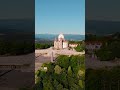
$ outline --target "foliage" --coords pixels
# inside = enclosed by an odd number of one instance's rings
[[[79,80],[79,84],[81,88],[85,87],[83,85],[83,81],[81,80]]]
[[[96,53],[100,60],[103,61],[108,61],[112,59],[113,60],[115,58],[112,53],[113,52],[111,52],[107,50],[105,52],[105,49],[102,49],[100,50]]]
[[[68,68],[68,75],[72,76],[72,72],[73,73],[70,65]]]
[[[120,85],[120,83],[118,83],[120,80],[120,67],[115,67],[111,69],[109,69],[105,68],[96,70],[91,69],[87,69],[86,72],[86,76],[85,83],[86,81],[85,88],[87,90],[120,90],[118,89]]]
[[[84,50],[85,50],[85,44],[83,43],[81,44],[76,47],[75,48],[76,51],[80,52]]]
[[[57,57],[57,60],[56,65],[57,63],[60,67],[65,68],[67,69],[69,65],[69,57],[65,55],[62,55]]]
[[[35,49],[46,49],[52,47],[50,46],[54,46],[52,44],[42,43],[35,43]]]
[[[103,45],[100,50],[96,51],[96,52],[97,57],[101,58],[99,59],[105,61],[112,60],[116,58],[120,58],[120,52],[119,54],[120,48],[120,41],[116,40],[109,42],[106,43],[108,44]]]
[[[20,55],[34,52],[34,43],[27,41],[6,41],[0,40],[0,55]],[[31,45],[31,43],[32,43],[32,44]]]
[[[56,65],[54,69],[55,71],[55,73],[60,74],[62,70],[60,66],[58,65]]]
[[[70,56],[60,55],[62,56],[58,56],[58,58],[57,58],[55,63],[50,63],[42,65],[48,68],[47,72],[39,70],[37,71],[36,75],[37,77],[35,90],[83,90],[85,89],[84,80],[85,74],[83,74],[85,69],[84,60],[85,59],[84,56],[76,55],[75,56],[73,55],[69,57]],[[81,74],[78,74],[79,73]]]
[[[69,44],[80,44],[84,41],[69,41]]]

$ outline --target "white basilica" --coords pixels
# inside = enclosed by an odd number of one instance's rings
[[[59,34],[58,38],[55,38],[54,43],[54,48],[57,49],[63,49],[68,48],[68,41],[66,40],[65,39],[63,34]]]

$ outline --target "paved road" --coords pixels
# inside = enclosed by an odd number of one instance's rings
[[[46,57],[39,55],[41,56],[38,56],[35,60],[35,71],[36,71],[40,68],[43,63],[46,63],[51,61],[51,57]]]
[[[31,86],[32,84],[33,82],[34,84],[34,59],[35,61],[34,56],[36,54],[32,53],[30,54],[25,55],[13,56],[4,56],[0,57],[0,66],[5,65],[21,65],[28,64],[32,65],[29,67],[29,66],[24,69],[25,68],[21,69],[25,71],[26,72],[21,72],[18,70],[13,70],[8,73],[5,72],[8,72],[8,70],[11,70],[11,67],[8,67],[6,71],[5,69],[7,68],[0,67],[0,90],[18,90],[16,89],[22,87],[27,86]],[[6,88],[8,87],[12,89],[10,89]]]
[[[78,55],[85,54],[85,52],[77,52],[74,50],[63,49],[61,50],[54,50],[50,48],[49,49],[45,49],[35,50],[35,52],[36,56],[40,55],[51,56],[52,51],[53,52],[53,56],[56,56],[57,54],[60,55]]]
[[[99,68],[109,67],[120,66],[120,60],[114,62],[110,61],[102,61],[95,59],[87,57],[86,56],[85,62],[86,68],[98,69]]]
[[[16,71],[12,71],[8,73],[1,77],[0,78],[0,90],[17,90],[17,88],[26,87],[24,86],[32,87],[30,86],[34,85],[34,79],[35,81],[34,76],[34,72],[22,72]],[[11,88],[12,89],[7,89],[7,88]],[[2,71],[5,72],[7,71]]]

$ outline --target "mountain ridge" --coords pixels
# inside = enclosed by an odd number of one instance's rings
[[[43,40],[41,39],[49,40],[53,40],[58,37],[59,34],[35,34],[35,39],[38,39],[36,40],[40,39]],[[85,35],[81,35],[77,34],[79,35],[73,34],[64,34],[65,39],[68,40],[84,40],[85,39]]]

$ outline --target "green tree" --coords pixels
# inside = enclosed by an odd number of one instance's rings
[[[85,50],[85,45],[82,43],[83,44],[79,45],[76,47],[75,48],[76,51],[80,52],[84,50]]]
[[[58,65],[56,65],[54,69],[55,71],[55,73],[60,74],[62,70],[60,66]]]
[[[84,63],[84,59],[83,61],[84,57],[83,59],[84,56],[75,55],[74,57],[74,55],[70,57],[64,55],[60,55],[56,60],[56,62],[54,63],[46,63],[42,65],[42,67],[46,67],[48,68],[47,71],[44,71],[41,69],[36,72],[36,80],[37,78],[36,87],[37,89],[35,90],[84,90],[84,78],[85,74],[82,74],[84,73],[80,71],[84,71],[85,68],[80,66],[85,66],[83,65]],[[79,81],[80,80],[82,81]]]
[[[81,88],[85,87],[83,85],[83,81],[81,80],[79,80],[79,84]]]
[[[72,76],[72,72],[73,73],[71,69],[71,66],[69,66],[68,69],[68,75]]]
[[[61,67],[67,69],[69,66],[69,57],[65,55],[61,55],[59,56],[58,56],[56,64],[57,64]]]

